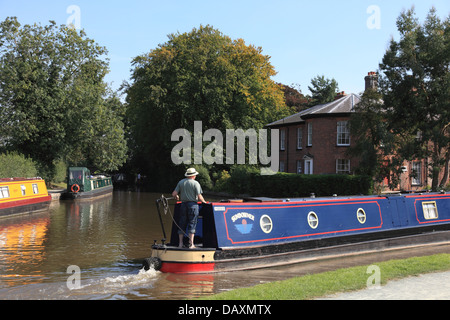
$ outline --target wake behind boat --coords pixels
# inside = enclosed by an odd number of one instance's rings
[[[347,255],[440,242],[450,242],[450,193],[434,193],[375,196],[288,199],[256,198],[239,201],[216,202],[200,205],[200,214],[196,237],[196,249],[180,248],[173,245],[178,243],[177,225],[180,203],[175,204],[172,228],[169,243],[153,244],[151,257],[144,260],[144,268],[148,269],[152,267],[163,272],[182,273],[205,273],[260,268]],[[167,198],[157,199],[157,207],[170,211]]]

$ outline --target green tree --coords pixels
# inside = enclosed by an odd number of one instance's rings
[[[312,95],[312,99],[311,104],[316,105],[331,102],[334,100],[338,91],[338,83],[334,78],[330,80],[329,78],[325,79],[324,75],[320,76],[319,75],[311,80],[311,86],[307,86]]]
[[[390,128],[390,124],[386,119],[386,113],[382,98],[382,94],[377,90],[368,89],[364,92],[359,103],[355,107],[355,112],[351,115],[350,126],[351,132],[353,139],[352,147],[348,150],[349,155],[359,158],[359,164],[356,173],[362,175],[373,177],[376,182],[380,183],[386,178],[388,178],[390,188],[395,188],[399,182],[403,160],[398,157],[393,157],[401,144],[401,137],[394,134]]]
[[[261,128],[268,123],[287,115],[291,110],[285,106],[283,90],[270,78],[276,74],[269,61],[270,57],[262,54],[262,48],[246,44],[242,39],[233,40],[210,26],[201,26],[187,33],[169,34],[169,40],[146,54],[136,57],[133,61],[132,83],[127,87],[128,118],[132,135],[130,141],[133,146],[132,152],[140,167],[148,172],[155,172],[170,165],[170,151],[175,144],[171,141],[171,134],[175,129],[184,128],[193,133],[194,121],[203,121],[203,131],[214,127],[225,133],[226,128]]]
[[[11,178],[20,177],[29,178],[37,176],[37,171],[34,161],[16,152],[8,152],[0,155],[0,178]]]
[[[443,22],[437,17],[435,8],[431,9],[422,26],[415,15],[414,8],[401,13],[397,21],[397,27],[400,34],[400,40],[396,42],[393,38],[380,66],[381,75],[380,86],[383,96],[384,106],[383,110],[391,132],[400,137],[401,142],[397,150],[397,156],[404,160],[423,159],[432,159],[429,163],[429,174],[432,179],[432,189],[436,190],[445,180],[439,182],[439,173],[442,167],[446,167],[447,178],[448,174],[450,139],[450,16]]]
[[[109,97],[104,79],[108,71],[108,62],[102,58],[107,54],[106,49],[87,37],[83,30],[78,32],[63,25],[59,27],[52,21],[46,26],[36,25],[21,25],[14,16],[0,23],[0,120],[1,124],[0,135],[3,141],[2,148],[6,150],[16,150],[20,153],[30,157],[37,163],[41,173],[46,178],[50,180],[54,173],[56,160],[63,159],[74,164],[88,158],[88,163],[104,170],[114,170],[124,162],[125,141],[120,117],[116,116],[105,99]],[[109,139],[115,139],[113,143],[100,143],[107,135]],[[108,130],[112,130],[115,134],[110,136]],[[113,150],[114,145],[121,146]],[[90,155],[85,155],[88,148]]]

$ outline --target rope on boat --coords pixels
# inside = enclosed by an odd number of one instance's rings
[[[159,200],[159,204],[161,204],[163,209],[164,214],[167,215],[168,212],[173,222],[180,231],[187,237],[189,237],[187,233],[180,227],[174,218],[173,214],[172,214],[168,200],[175,199],[173,198],[167,198],[163,195],[161,195],[161,197]]]

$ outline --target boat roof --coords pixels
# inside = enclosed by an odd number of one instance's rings
[[[401,193],[399,192],[385,193],[378,195],[363,195],[343,196],[339,196],[335,195],[326,197],[318,197],[312,196],[308,197],[288,198],[282,198],[260,197],[246,197],[238,199],[229,199],[219,201],[225,203],[263,203],[290,202],[317,201],[337,200],[341,200],[366,198],[378,198],[382,197],[391,198],[410,195],[437,194],[441,194],[444,192],[434,192],[422,191],[420,192],[411,192]]]
[[[44,180],[40,177],[26,178],[20,177],[17,177],[13,178],[0,178],[0,182],[10,182],[25,181],[42,180]]]

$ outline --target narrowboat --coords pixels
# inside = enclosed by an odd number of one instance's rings
[[[407,194],[393,194],[381,196],[368,196],[286,199],[255,198],[240,202],[231,201],[223,202],[216,202],[200,205],[200,214],[194,249],[178,248],[178,229],[179,203],[175,205],[170,241],[166,244],[164,239],[159,245],[155,240],[150,257],[145,259],[143,265],[145,269],[153,268],[162,272],[179,273],[206,273],[261,268],[385,250],[392,250],[435,243],[450,243],[450,193],[439,193]],[[171,212],[167,199],[163,197],[157,200],[157,206]],[[161,220],[164,236],[165,230]]]
[[[92,176],[89,169],[82,167],[68,167],[67,191],[62,195],[62,199],[89,199],[101,196],[110,194],[113,190],[113,186],[111,177],[103,175]]]
[[[0,181],[0,217],[11,216],[21,214],[38,212],[47,210],[51,201],[51,197],[49,194],[44,180],[40,178],[2,178]]]

